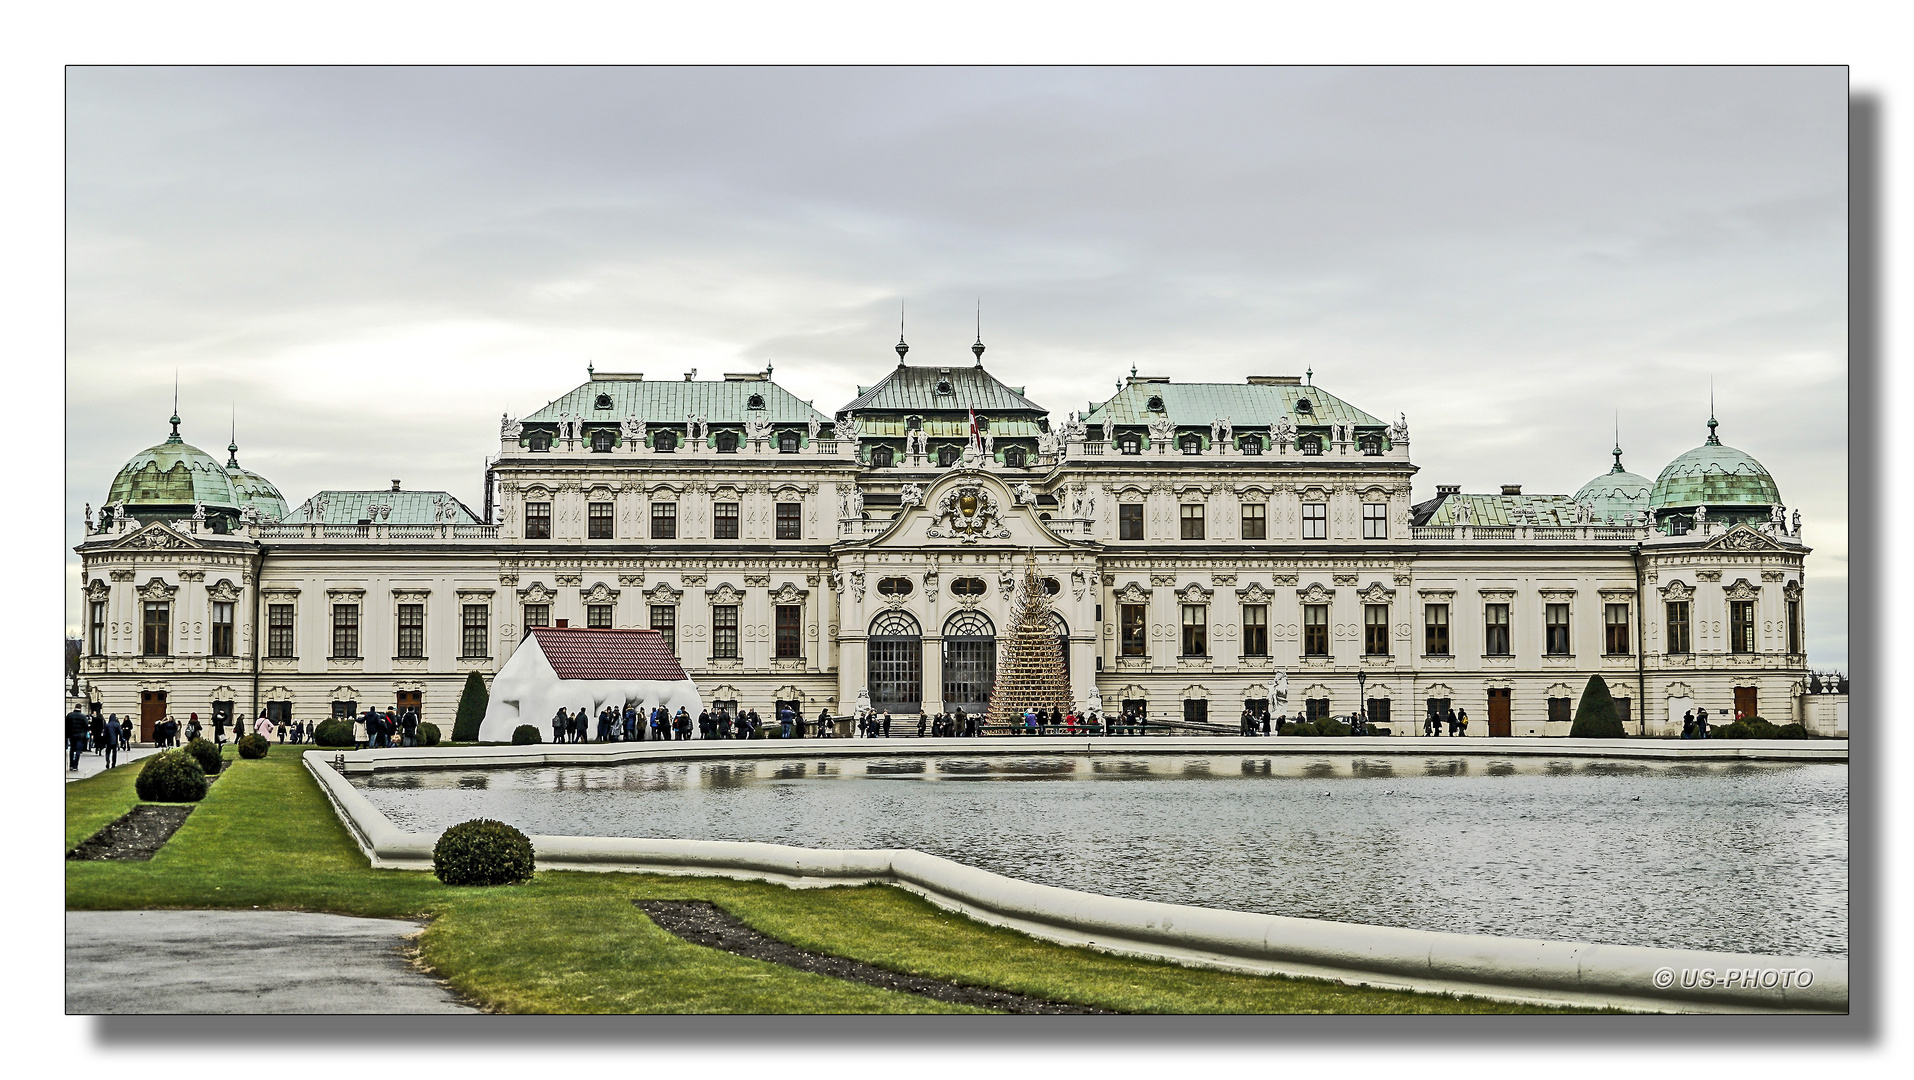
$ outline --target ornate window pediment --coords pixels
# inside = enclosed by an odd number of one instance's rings
[[[1424,602],[1433,603],[1448,603],[1452,601],[1455,594],[1453,589],[1422,589],[1417,592]]]
[[[799,602],[808,595],[808,590],[798,588],[794,583],[786,582],[768,596],[773,604],[794,604]]]
[[[1798,582],[1788,582],[1783,588],[1784,597],[1790,601],[1796,601],[1800,600],[1803,592],[1802,585]]]
[[[1735,601],[1759,600],[1761,588],[1748,582],[1744,577],[1723,588],[1728,600]]]
[[[603,604],[614,602],[620,593],[620,590],[609,587],[602,581],[594,583],[590,589],[581,591],[581,601],[589,603]]]
[[[365,593],[364,588],[350,587],[341,587],[326,589],[329,602],[334,603],[357,603],[362,601]]]
[[[1780,545],[1745,524],[1738,524],[1706,546],[1710,548],[1730,550],[1781,550]]]
[[[1147,602],[1152,590],[1143,586],[1137,582],[1133,581],[1126,584],[1114,594],[1120,603],[1137,604]]]
[[[1366,603],[1385,603],[1393,599],[1396,590],[1384,586],[1380,581],[1370,583],[1367,588],[1360,591],[1356,594],[1360,600]]]
[[[542,484],[532,484],[522,489],[522,497],[527,501],[547,501],[551,499],[554,490]]]
[[[1512,602],[1516,594],[1513,588],[1482,588],[1477,591],[1485,602]]]
[[[297,586],[283,585],[263,585],[261,589],[261,598],[268,603],[294,603],[300,594],[300,590]]]
[[[1312,604],[1320,604],[1329,602],[1335,594],[1335,589],[1325,587],[1318,581],[1305,588],[1299,588],[1297,592],[1300,600],[1305,603]]]
[[[137,591],[143,600],[156,602],[169,600],[178,592],[178,587],[166,584],[162,579],[155,577]]]
[[[661,481],[645,485],[644,490],[647,494],[655,498],[668,494],[674,497],[685,490],[685,485],[675,482]]]
[[[159,549],[191,549],[199,547],[180,533],[159,522],[155,522],[121,540],[113,546],[120,548]]]
[[[207,588],[211,601],[230,603],[237,601],[241,595],[239,588],[228,579],[223,578]]]
[[[672,587],[668,582],[660,581],[649,591],[642,594],[652,603],[675,603],[683,596],[683,592]]]
[[[1185,496],[1191,494],[1201,494],[1206,496],[1212,493],[1214,485],[1198,483],[1175,484],[1174,491],[1178,496]]]
[[[1574,601],[1576,595],[1576,590],[1572,588],[1539,588],[1538,593],[1545,602],[1565,603]]]
[[[494,589],[462,588],[455,591],[462,604],[489,603],[495,593]]]
[[[392,592],[392,598],[397,603],[424,603],[429,597],[430,589],[394,588]]]
[[[744,596],[742,592],[727,582],[705,591],[710,603],[721,605],[730,605],[740,603]]]
[[[1681,581],[1675,580],[1659,589],[1665,601],[1678,602],[1689,600],[1692,595],[1692,589]]]
[[[1192,582],[1176,594],[1181,602],[1187,604],[1193,604],[1208,603],[1213,591],[1205,588],[1199,584]]]
[[[84,594],[88,600],[96,602],[107,600],[111,588],[103,581],[96,578],[85,587]]]
[[[1267,603],[1275,595],[1258,582],[1253,582],[1246,588],[1235,590],[1243,603],[1258,604]]]
[[[523,602],[535,604],[548,604],[558,596],[555,591],[546,587],[542,582],[535,581],[530,585],[518,591]]]

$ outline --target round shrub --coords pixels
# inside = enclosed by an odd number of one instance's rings
[[[434,873],[444,884],[456,886],[487,886],[519,883],[530,879],[534,871],[534,851],[529,839],[514,827],[491,819],[474,819],[456,825],[445,831],[435,845],[433,856]]]
[[[313,733],[313,741],[316,746],[350,748],[356,746],[353,725],[349,720],[334,717],[321,722]]]
[[[149,757],[136,780],[136,792],[141,800],[152,802],[196,802],[204,797],[208,789],[207,777],[197,760],[183,749],[171,749]]]
[[[442,735],[440,728],[435,724],[428,722],[421,722],[419,729],[419,737],[422,744],[429,747],[438,745],[441,741]]]
[[[1570,736],[1576,738],[1625,738],[1625,732],[1612,696],[1603,677],[1597,674],[1591,676],[1587,682],[1573,719]]]
[[[248,733],[236,741],[235,746],[240,757],[249,760],[263,759],[268,754],[270,744],[268,740],[256,733]]]
[[[210,741],[203,738],[195,738],[187,742],[182,749],[199,763],[202,771],[207,777],[216,776],[221,770],[223,763],[220,748]]]
[[[542,740],[540,731],[532,725],[520,725],[513,730],[512,741],[513,745],[527,745],[540,743]]]

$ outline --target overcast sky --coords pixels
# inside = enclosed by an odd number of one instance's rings
[[[979,297],[989,366],[1058,414],[1106,397],[1127,371],[1209,381],[1314,370],[1316,383],[1378,416],[1409,415],[1419,500],[1443,483],[1569,493],[1605,469],[1618,410],[1626,465],[1646,477],[1705,437],[1711,376],[1722,439],[1762,460],[1807,525],[1811,664],[1846,665],[1846,75],[1841,69],[880,69],[72,70],[68,78],[68,545],[126,457],[163,438],[177,369],[184,437],[222,459],[235,406],[241,459],[298,503],[322,487],[448,488],[476,508],[501,411],[522,416],[583,381],[586,363],[668,379],[762,368],[828,413],[893,366],[899,300],[908,300],[911,361],[967,363]],[[77,633],[78,562],[68,552],[68,632]]]

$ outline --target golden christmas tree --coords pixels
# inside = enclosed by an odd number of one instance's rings
[[[1059,642],[1043,581],[1039,578],[1035,559],[1030,556],[1009,635],[999,638],[1000,652],[986,718],[992,724],[1021,724],[1026,708],[1071,710],[1072,697]]]

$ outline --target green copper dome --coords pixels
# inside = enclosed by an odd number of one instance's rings
[[[108,506],[124,500],[130,513],[164,508],[183,512],[174,516],[190,515],[195,503],[203,503],[210,510],[222,509],[234,512],[240,507],[228,470],[204,451],[184,442],[178,434],[178,415],[172,416],[173,433],[163,442],[142,451],[127,461],[113,480],[107,499]]]
[[[241,510],[251,506],[268,522],[283,520],[287,512],[286,502],[276,486],[262,476],[239,465],[236,459],[236,443],[229,443],[229,459],[225,467],[231,482],[238,505]]]
[[[1758,461],[1742,451],[1722,444],[1715,433],[1717,423],[1712,416],[1708,424],[1710,433],[1705,443],[1679,456],[1662,470],[1648,499],[1659,520],[1702,504],[1709,508],[1710,520],[1732,525],[1735,521],[1766,519],[1770,508],[1782,501],[1772,476]]]
[[[1591,504],[1596,521],[1621,524],[1630,521],[1637,513],[1649,509],[1652,481],[1626,470],[1621,463],[1621,451],[1618,445],[1612,452],[1615,458],[1612,469],[1586,483],[1573,497],[1575,504]]]

